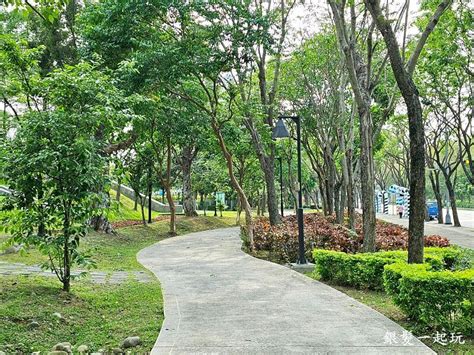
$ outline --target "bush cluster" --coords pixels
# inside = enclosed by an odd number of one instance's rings
[[[454,269],[464,257],[463,249],[451,247],[449,248],[425,248],[425,264],[407,264],[407,251],[390,251],[373,253],[355,254],[317,249],[313,251],[317,271],[322,279],[342,285],[347,285],[359,288],[383,289],[405,313],[422,327],[443,330],[449,332],[459,332],[469,335],[473,328],[474,286],[474,269],[458,270]]]
[[[363,239],[360,225],[362,220],[359,215],[357,219],[356,233],[341,225],[335,224],[333,216],[324,216],[318,213],[309,213],[304,215],[306,257],[309,261],[313,261],[312,249],[316,248],[340,251],[348,253],[355,253],[361,250],[363,245]],[[254,247],[256,251],[266,251],[271,253],[274,260],[284,263],[296,261],[298,250],[298,229],[296,216],[286,216],[280,225],[271,226],[267,218],[259,218],[254,221]],[[378,220],[376,227],[376,250],[394,250],[407,248],[408,231],[400,226]],[[438,236],[427,236],[425,240],[425,246],[434,246],[445,247],[449,246],[449,241],[445,238]]]
[[[341,285],[353,286],[358,288],[379,289],[383,289],[383,277],[385,265],[397,263],[404,263],[407,259],[407,251],[389,251],[373,253],[347,254],[347,253],[328,250],[315,249],[312,254],[316,264],[316,269],[323,280],[331,281]],[[425,249],[425,262],[424,267],[428,267],[433,270],[443,270],[453,264],[456,257],[461,255],[461,250],[454,248],[428,248]]]
[[[391,295],[395,303],[412,319],[416,320],[419,325],[426,328],[441,329],[448,332],[458,332],[468,335],[472,335],[473,325],[474,289],[474,269],[455,271],[444,270],[440,271],[431,271],[425,264],[417,265],[397,263],[385,266],[384,283],[386,292]]]

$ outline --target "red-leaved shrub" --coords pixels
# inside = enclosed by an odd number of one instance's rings
[[[311,252],[314,248],[327,249],[352,253],[361,251],[363,244],[361,220],[361,216],[357,215],[356,226],[356,233],[341,225],[335,223],[333,216],[324,216],[318,213],[309,213],[304,215],[305,241],[306,258],[312,262],[313,257]],[[281,262],[288,262],[297,260],[298,246],[298,234],[297,217],[293,215],[283,218],[282,224],[271,226],[267,217],[256,218],[254,225],[254,247],[256,251],[267,251],[271,253],[273,258]],[[408,230],[404,227],[383,221],[377,220],[376,229],[376,250],[392,250],[407,249],[408,243]],[[425,246],[448,247],[449,243],[448,239],[435,235],[425,237]]]

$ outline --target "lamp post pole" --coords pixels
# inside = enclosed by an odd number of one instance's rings
[[[289,137],[289,134],[284,124],[283,119],[290,119],[294,121],[296,125],[297,152],[298,170],[298,203],[297,210],[298,232],[298,264],[306,264],[304,238],[304,225],[303,214],[302,191],[302,161],[301,154],[302,150],[301,145],[301,121],[299,116],[279,116],[279,120],[274,128],[273,134],[273,138],[278,138]]]
[[[302,174],[301,145],[301,130],[300,117],[296,116],[294,120],[296,124],[297,132],[297,146],[298,168],[298,206],[297,211],[298,229],[299,253],[299,257],[298,264],[306,264],[305,254],[304,237],[304,226],[303,213],[302,190]]]
[[[282,167],[282,157],[278,157],[279,165],[280,183],[280,205],[281,215],[283,218],[284,214],[284,210],[283,197],[283,186]]]

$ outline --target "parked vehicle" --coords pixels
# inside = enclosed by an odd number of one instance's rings
[[[427,208],[429,219],[432,220],[437,219],[438,213],[438,207],[437,202],[427,202]]]

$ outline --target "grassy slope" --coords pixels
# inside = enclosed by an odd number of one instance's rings
[[[136,253],[142,248],[166,238],[169,225],[168,220],[162,220],[146,226],[136,226],[117,229],[117,235],[108,235],[92,232],[81,240],[80,250],[85,251],[90,254],[97,264],[97,269],[102,270],[133,270],[144,269],[136,260]],[[225,216],[222,218],[219,217],[201,216],[197,218],[190,218],[182,216],[178,216],[177,221],[177,229],[178,235],[189,233],[195,231],[228,227],[234,225],[234,218]],[[31,265],[43,263],[47,258],[36,249],[32,248],[27,251],[17,254],[12,254],[0,255],[0,261],[22,263]],[[0,236],[0,248],[3,241],[7,240],[7,236]]]
[[[137,210],[133,210],[134,205],[134,201],[130,199],[123,195],[121,195],[119,204],[115,199],[116,192],[111,189],[110,194],[112,200],[111,207],[108,211],[107,216],[108,219],[113,222],[123,220],[142,220],[140,205],[138,205]],[[159,214],[158,212],[152,211],[152,218],[156,218]],[[145,219],[148,215],[148,209],[144,208]]]

